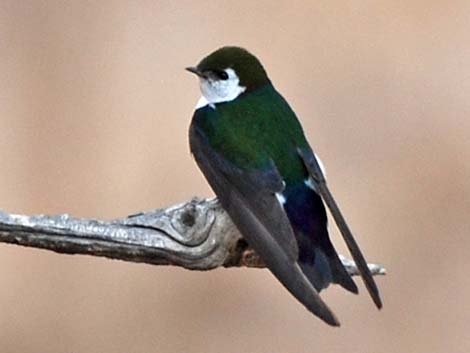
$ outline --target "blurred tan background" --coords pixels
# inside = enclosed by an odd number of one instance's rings
[[[173,268],[134,264],[84,256],[70,256],[0,244],[0,353],[218,352],[469,352],[470,346],[469,252],[470,242],[470,3],[466,1],[110,1],[0,1],[0,208],[17,214],[66,213],[81,217],[112,218],[183,201],[194,195],[211,196],[211,192],[188,152],[187,129],[199,93],[196,79],[182,70],[221,45],[240,44],[260,56],[275,84],[296,110],[312,143],[327,166],[331,186],[368,259],[384,263],[390,274],[378,281],[386,307],[378,313],[361,284],[361,296],[353,296],[334,286],[323,295],[342,321],[341,329],[332,329],[313,317],[282,288],[266,270],[224,269],[202,273]],[[337,233],[333,231],[334,242],[345,252]]]

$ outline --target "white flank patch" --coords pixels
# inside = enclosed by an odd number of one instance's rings
[[[322,172],[326,179],[326,170],[324,165],[322,161],[319,156],[315,153],[315,157],[319,165]]]
[[[311,189],[315,191],[317,191],[316,187],[311,177],[308,177],[305,181],[304,179],[304,184]]]
[[[231,101],[238,97],[242,93],[246,90],[246,87],[240,86],[239,83],[240,82],[239,78],[233,69],[228,68],[224,70],[228,74],[228,79],[225,80],[219,79],[204,78],[200,77],[200,87],[202,94],[206,101],[206,105]]]
[[[281,206],[284,206],[285,202],[286,204],[286,199],[284,195],[281,193],[275,193],[275,195],[277,199]]]
[[[304,184],[311,189],[318,193],[317,187],[316,187],[315,183],[311,177],[309,176],[308,178],[304,180]],[[317,154],[315,154],[315,157],[322,172],[326,180],[326,171],[324,165],[321,160]]]

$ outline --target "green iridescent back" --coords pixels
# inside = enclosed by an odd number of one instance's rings
[[[207,106],[196,111],[194,123],[202,129],[207,137],[212,148],[238,167],[244,169],[260,169],[269,168],[271,159],[273,161],[287,184],[290,184],[305,180],[307,173],[303,164],[297,152],[297,148],[307,146],[307,142],[300,124],[291,108],[281,95],[269,83],[247,94],[243,94],[233,101],[217,104],[214,108]]]

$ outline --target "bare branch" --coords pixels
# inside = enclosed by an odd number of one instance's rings
[[[209,270],[220,266],[231,267],[264,267],[262,261],[246,243],[216,199],[203,199],[195,198],[190,201],[164,209],[160,209],[129,216],[125,218],[108,221],[72,218],[68,215],[48,216],[43,215],[29,216],[10,214],[0,211],[0,242],[45,249],[61,253],[100,256],[134,262],[141,262],[159,265],[172,265],[194,270]],[[352,260],[342,257],[343,263],[350,274],[357,275],[357,268]],[[385,268],[375,264],[368,264],[374,275],[385,274]]]

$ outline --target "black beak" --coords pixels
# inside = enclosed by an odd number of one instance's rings
[[[205,78],[205,75],[199,70],[195,67],[187,67],[184,69],[192,73],[197,75],[198,77]]]

